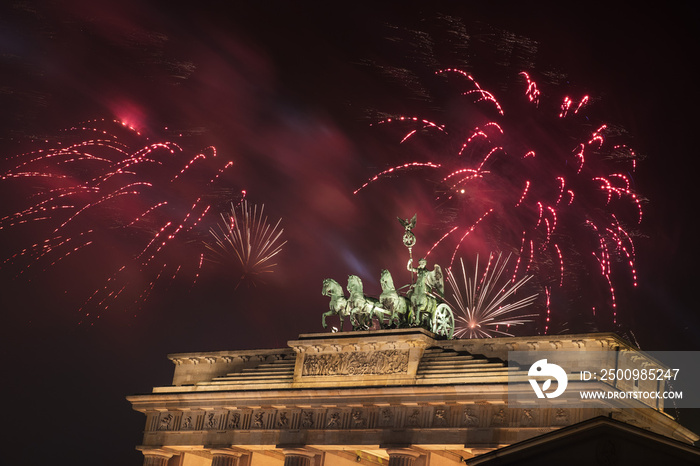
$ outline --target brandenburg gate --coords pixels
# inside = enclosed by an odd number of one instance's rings
[[[128,396],[133,408],[147,417],[141,449],[145,466],[265,466],[378,464],[428,466],[464,464],[477,456],[603,415],[691,445],[698,437],[658,409],[651,407],[636,408],[566,407],[543,409],[512,408],[507,405],[508,372],[526,370],[507,366],[508,351],[539,350],[574,351],[608,351],[635,350],[613,333],[479,339],[441,339],[423,328],[303,334],[283,348],[275,349],[176,354],[168,355],[175,367],[172,385],[153,388],[152,393]]]

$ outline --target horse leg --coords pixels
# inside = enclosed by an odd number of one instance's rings
[[[381,328],[385,329],[391,327],[393,320],[393,311],[389,316],[389,322],[386,322],[386,316],[384,308],[375,306],[375,312]]]

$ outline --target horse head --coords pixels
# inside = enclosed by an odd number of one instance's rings
[[[380,283],[383,292],[390,291],[394,291],[395,289],[392,276],[390,272],[386,269],[381,270]]]
[[[324,279],[322,287],[322,295],[330,297],[337,296],[343,296],[343,292],[342,288],[338,282],[332,279],[328,278]]]
[[[350,275],[348,278],[347,290],[352,294],[356,293],[363,294],[363,287],[361,279],[355,275]]]

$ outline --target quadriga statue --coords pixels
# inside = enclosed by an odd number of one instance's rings
[[[416,214],[410,219],[398,219],[404,229],[402,242],[408,249],[410,258],[406,268],[415,275],[415,280],[410,286],[406,285],[407,290],[404,295],[396,289],[390,272],[386,269],[381,272],[380,281],[382,292],[379,299],[365,296],[361,279],[355,275],[349,275],[347,289],[349,297],[345,297],[342,287],[334,279],[325,279],[323,283],[322,294],[330,297],[329,311],[322,315],[322,326],[326,328],[326,318],[333,315],[338,315],[340,322],[339,330],[343,330],[344,320],[349,317],[354,330],[366,330],[376,326],[380,328],[423,327],[445,338],[452,338],[454,330],[454,317],[450,308],[443,300],[444,294],[444,279],[442,268],[436,263],[432,271],[427,269],[427,262],[425,258],[419,259],[417,267],[413,267],[412,249],[417,241],[411,230],[416,226]]]

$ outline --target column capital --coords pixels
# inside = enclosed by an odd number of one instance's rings
[[[144,456],[143,466],[165,466],[170,458],[174,455],[174,453],[160,448],[141,447],[137,447],[137,450],[140,450]]]
[[[239,459],[242,455],[242,453],[229,448],[209,448],[208,450],[212,456],[212,466],[237,466]]]
[[[223,447],[206,447],[207,451],[213,455],[228,456],[234,456],[239,457],[243,455],[243,452],[231,448]]]
[[[283,448],[282,451],[283,452],[285,456],[290,455],[300,456],[313,457],[318,453],[304,448]]]
[[[421,454],[413,450],[406,448],[387,448],[385,449],[389,456],[389,466],[410,466],[414,465],[415,461]]]
[[[136,449],[142,452],[143,456],[148,456],[161,457],[167,459],[171,458],[175,454],[172,452],[161,448],[157,448],[140,446],[136,448]]]
[[[281,451],[283,451],[285,458],[284,466],[311,466],[313,458],[316,456],[316,453],[302,448],[285,448]]]
[[[413,458],[419,457],[422,454],[418,452],[409,448],[393,447],[389,447],[384,450],[391,456],[405,456]]]

